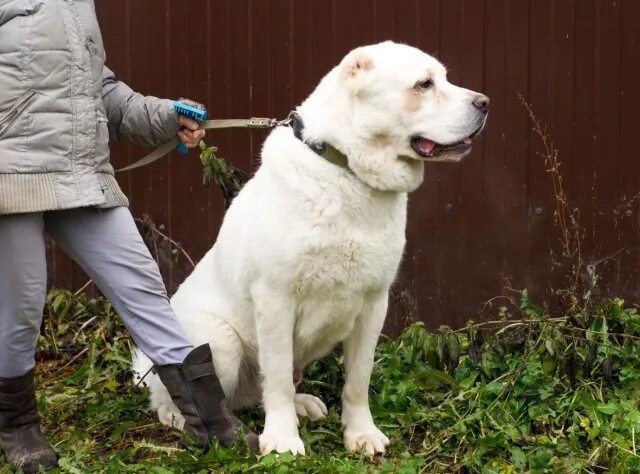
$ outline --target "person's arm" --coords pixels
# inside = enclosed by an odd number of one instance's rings
[[[103,70],[102,79],[103,85],[102,94],[103,102],[107,116],[110,135],[115,139],[129,138],[140,145],[147,146],[158,146],[168,141],[177,135],[188,147],[194,147],[204,136],[204,130],[197,130],[198,126],[197,122],[177,114],[173,108],[171,100],[142,95],[133,91],[130,87],[116,78],[114,73],[105,66]],[[184,126],[189,130],[179,130]]]

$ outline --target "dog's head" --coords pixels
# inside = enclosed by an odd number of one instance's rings
[[[445,67],[434,58],[416,48],[391,42],[386,42],[352,50],[318,87],[320,100],[327,106],[323,112],[331,119],[318,125],[316,136],[333,144],[348,156],[350,165],[358,177],[373,187],[384,190],[409,192],[417,188],[423,180],[423,160],[456,161],[470,152],[473,138],[483,129],[488,113],[489,99],[484,95],[448,83]],[[306,115],[313,114],[313,110],[305,110]]]

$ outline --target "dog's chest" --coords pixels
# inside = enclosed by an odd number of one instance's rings
[[[294,350],[299,360],[319,358],[351,333],[356,318],[362,313],[366,300],[371,294],[386,288],[391,284],[398,267],[404,243],[403,232],[390,225],[375,228],[365,228],[332,226],[328,232],[318,231],[301,246],[297,277],[294,284],[297,297],[296,326],[294,332]]]
[[[357,211],[350,209],[346,213],[344,207],[348,207],[342,198],[342,206],[334,206],[330,201],[322,214],[307,213],[295,239],[295,291],[299,295],[325,293],[331,294],[337,290],[349,292],[364,292],[385,286],[393,280],[404,248],[404,210],[385,206],[361,206]],[[325,210],[335,208],[335,215]]]
[[[297,368],[302,368],[311,361],[326,355],[336,345],[347,338],[352,331],[357,317],[362,313],[365,297],[361,294],[338,291],[331,294],[321,293],[309,296],[303,300],[299,301],[296,313],[293,342],[294,360]]]
[[[278,201],[277,213],[264,228],[269,230],[268,238],[261,240],[261,246],[269,248],[261,254],[261,273],[268,273],[270,281],[281,281],[295,301],[294,351],[296,362],[304,364],[323,355],[352,332],[355,320],[363,311],[367,297],[387,290],[395,277],[404,246],[406,217],[406,195],[373,191],[357,181],[341,179],[334,183],[324,179],[304,180],[304,186],[297,180],[286,181],[296,189]],[[272,197],[281,191],[273,189]]]
[[[327,297],[337,290],[348,293],[360,293],[383,287],[393,279],[402,253],[403,241],[396,236],[386,235],[363,235],[361,231],[341,232],[326,232],[325,235],[312,235],[300,250],[294,289],[297,294],[302,295],[327,293]]]

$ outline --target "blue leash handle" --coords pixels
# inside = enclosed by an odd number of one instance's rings
[[[195,107],[191,105],[176,100],[173,104],[174,110],[179,114],[200,122],[206,121],[208,115],[206,109],[202,108]],[[181,143],[175,148],[182,154],[187,154],[189,150],[185,144]]]

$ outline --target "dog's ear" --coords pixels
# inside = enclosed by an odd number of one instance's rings
[[[366,79],[374,68],[374,62],[370,55],[362,48],[358,48],[347,55],[342,62],[341,66],[342,70],[342,76],[345,83],[349,90],[356,94],[358,94],[366,83]]]

